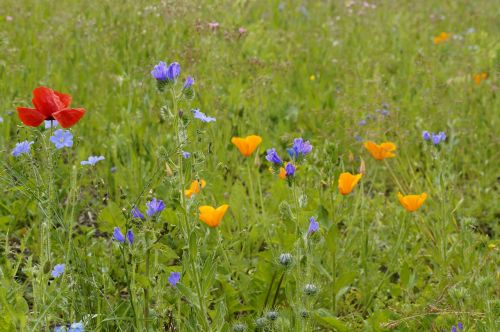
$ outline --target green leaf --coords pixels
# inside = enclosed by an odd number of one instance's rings
[[[329,328],[333,328],[335,332],[336,331],[342,332],[345,331],[350,331],[350,328],[344,323],[340,320],[334,316],[328,311],[325,309],[317,309],[313,314],[313,316],[316,322],[324,327]]]
[[[109,233],[113,233],[113,228],[117,226],[124,230],[126,222],[121,210],[117,204],[111,201],[99,214],[97,220],[97,225],[100,231]]]

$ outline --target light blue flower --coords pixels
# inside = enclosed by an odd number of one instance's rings
[[[56,278],[63,274],[65,269],[65,264],[59,264],[55,265],[51,273],[52,277]]]
[[[165,207],[164,203],[162,200],[158,200],[155,198],[152,199],[152,200],[146,203],[147,209],[147,211],[146,212],[149,217],[153,217],[156,214],[160,213]]]
[[[312,217],[310,219],[310,223],[308,231],[308,234],[311,234],[319,230],[319,223],[314,219],[316,218]]]
[[[190,158],[191,154],[191,153],[184,151],[182,151],[182,155],[184,159],[186,159]]]
[[[16,145],[15,147],[12,151],[12,155],[15,157],[17,157],[22,154],[29,154],[31,145],[35,142],[31,141],[24,141],[22,142],[16,143]]]
[[[176,285],[180,280],[181,275],[180,274],[179,272],[171,272],[170,276],[168,277],[168,281],[170,284],[170,285],[175,287]]]
[[[44,123],[45,129],[48,129],[53,128],[58,126],[58,122],[55,120],[45,120]]]
[[[68,331],[69,332],[84,332],[84,327],[82,322],[78,322],[76,323],[72,323]]]
[[[194,118],[201,120],[201,121],[206,123],[216,121],[216,119],[212,117],[210,117],[206,115],[198,109],[194,109],[190,111],[193,112]]]
[[[183,84],[183,89],[190,89],[194,83],[195,82],[193,78],[190,76],[188,76],[185,81],[184,86]]]
[[[50,137],[50,142],[51,142],[55,145],[56,149],[60,149],[66,147],[72,147],[73,145],[73,137],[72,133],[68,130],[65,130],[59,129],[54,132],[53,136]]]
[[[121,231],[119,227],[114,227],[113,238],[118,241],[118,242],[123,243],[125,242],[125,238]]]
[[[105,159],[104,156],[91,156],[87,159],[89,160],[81,161],[81,165],[91,165],[93,166],[98,162]]]

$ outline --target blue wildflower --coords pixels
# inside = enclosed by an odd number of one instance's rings
[[[183,84],[183,89],[190,89],[194,83],[195,82],[193,78],[190,76],[188,76],[185,81],[184,86]]]
[[[81,165],[94,165],[98,162],[105,159],[104,156],[91,156],[87,159],[89,160],[81,161]]]
[[[131,214],[133,218],[141,219],[145,219],[145,217],[143,213],[136,207],[134,206],[131,211]]]
[[[292,148],[288,149],[287,150],[291,158],[296,159],[298,159],[301,155],[304,156],[311,152],[312,150],[312,146],[309,141],[305,141],[301,138],[295,138],[294,141]]]
[[[444,132],[440,132],[437,134],[432,133],[432,141],[434,145],[436,145],[440,143],[440,142],[445,140],[446,138],[446,134]]]
[[[173,62],[168,66],[166,74],[169,81],[175,81],[180,74],[181,70],[179,63],[175,62]]]
[[[272,148],[267,150],[266,160],[267,160],[270,162],[280,165],[282,164],[282,160],[281,159],[277,153],[275,148]]]
[[[381,112],[382,115],[384,116],[388,116],[389,115],[389,111],[387,109],[383,109]]]
[[[295,172],[295,166],[291,163],[287,163],[285,167],[285,172],[287,177],[294,176]]]
[[[422,134],[422,138],[427,141],[429,141],[431,138],[431,134],[427,131],[423,131]]]
[[[53,128],[58,126],[58,122],[55,120],[46,120],[45,119],[44,124],[45,129],[48,129]]]
[[[133,245],[134,239],[134,235],[133,231],[129,229],[126,234],[127,239],[131,245],[132,243]]]
[[[355,135],[355,137],[354,137],[356,141],[360,142],[364,140],[363,139],[360,135]]]
[[[77,322],[79,323],[72,323],[68,331],[69,332],[84,332],[84,327],[82,322]]]
[[[146,212],[149,217],[153,217],[156,214],[161,212],[165,207],[164,203],[162,200],[158,200],[155,198],[152,199],[152,200],[146,203],[147,209],[147,211]]]
[[[201,120],[201,121],[206,123],[216,121],[216,119],[212,117],[207,116],[202,112],[198,110],[200,109],[194,109],[190,111],[193,112],[194,116],[194,118]]]
[[[55,265],[51,273],[52,277],[56,278],[63,274],[65,269],[65,264],[59,264]]]
[[[457,332],[457,328],[454,326],[452,326],[451,331],[453,332]]]
[[[168,68],[166,64],[166,63],[161,61],[158,65],[157,64],[151,72],[151,74],[156,80],[161,81],[165,81],[168,79],[167,72]]]
[[[186,159],[190,158],[191,154],[191,153],[184,151],[182,151],[182,155],[184,159]]]
[[[12,151],[12,155],[15,157],[17,157],[22,154],[29,154],[31,145],[35,142],[31,141],[24,141],[22,142],[16,143],[16,145],[15,147]]]
[[[110,169],[111,174],[112,173],[115,173],[117,169],[116,166],[112,166]]]
[[[51,142],[55,145],[56,149],[60,149],[66,147],[72,147],[73,145],[73,136],[69,130],[65,130],[59,129],[54,132],[53,136],[50,137],[50,142]]]
[[[457,326],[459,330],[463,330],[463,324],[460,322],[458,322]]]
[[[368,122],[364,119],[360,120],[358,124],[361,126],[365,126],[367,123]]]
[[[317,231],[318,231],[319,227],[319,222],[316,221],[314,217],[311,217],[310,220],[309,228],[308,230],[308,234],[311,234]]]
[[[176,285],[180,280],[180,278],[181,276],[179,272],[171,272],[169,278],[168,276],[168,281],[171,286],[175,287]]]
[[[119,227],[114,227],[114,230],[113,235],[114,239],[118,241],[119,242],[123,243],[125,242],[125,238],[121,231]]]
[[[0,116],[0,123],[3,123],[4,121],[3,117]]]

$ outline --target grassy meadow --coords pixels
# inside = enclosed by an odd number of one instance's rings
[[[0,0],[0,143],[1,153],[0,242],[0,331],[500,331],[500,275],[499,122],[498,79],[500,44],[498,2],[489,0],[422,1],[296,1],[90,0],[86,1]],[[41,85],[72,96],[72,107],[86,109],[85,115],[69,129],[26,126],[18,115],[17,107],[32,107],[32,91]],[[181,71],[176,80],[155,79],[150,71],[161,61],[180,64]],[[394,143],[393,157],[376,159],[365,146],[367,141]],[[262,142],[245,157],[231,138],[260,135]],[[346,172],[363,175],[345,196],[339,190],[339,177]],[[413,213],[397,195],[427,195],[427,199]],[[58,130],[69,130],[74,144],[58,149]],[[297,137],[309,142],[313,150],[288,153]],[[228,205],[226,214],[210,211],[203,222],[206,206],[216,207]],[[283,163],[269,161],[267,149],[275,148]],[[93,165],[80,164],[91,156],[105,157]],[[188,75],[195,79],[191,88],[182,87]],[[16,144],[26,141],[28,147],[18,155]],[[196,116],[195,108],[217,121]],[[145,217],[130,212],[135,206]]]

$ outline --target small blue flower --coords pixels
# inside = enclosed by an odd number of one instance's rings
[[[291,163],[287,163],[285,167],[285,172],[287,177],[292,176],[294,176],[295,172],[295,166]]]
[[[423,131],[422,134],[422,138],[427,141],[429,141],[431,138],[431,134],[427,131]]]
[[[153,217],[156,214],[160,213],[165,207],[164,203],[162,200],[158,200],[155,198],[152,199],[152,200],[146,203],[147,209],[147,211],[146,212],[149,217]]]
[[[104,156],[91,156],[85,161],[81,161],[81,165],[94,165],[98,162],[105,159]]]
[[[72,147],[73,145],[73,136],[69,130],[65,130],[59,129],[54,132],[53,136],[50,137],[50,142],[51,142],[55,145],[56,149],[60,149],[66,147]]]
[[[463,324],[460,322],[458,322],[457,326],[459,330],[463,330]]]
[[[145,219],[145,217],[143,213],[136,207],[133,207],[131,211],[131,214],[133,218],[141,219]]]
[[[364,140],[363,139],[360,135],[355,135],[355,137],[354,137],[356,141],[360,142]]]
[[[52,277],[56,278],[63,274],[65,269],[65,264],[59,264],[55,265],[51,273]]]
[[[309,228],[308,230],[308,234],[311,234],[317,231],[318,231],[319,227],[319,222],[316,221],[314,217],[311,217],[310,220]]]
[[[110,169],[111,174],[112,173],[115,173],[117,169],[116,166],[112,166]]]
[[[114,230],[113,235],[114,239],[118,241],[119,242],[123,243],[125,242],[125,238],[121,231],[119,227],[114,227]]]
[[[216,119],[212,117],[207,116],[202,112],[198,110],[200,109],[194,109],[190,111],[193,112],[194,116],[194,118],[201,120],[201,121],[206,123],[216,121]]]
[[[17,157],[22,154],[29,154],[31,145],[35,142],[31,141],[24,141],[22,142],[16,143],[16,145],[15,147],[12,151],[12,155],[15,157]]]
[[[360,120],[358,124],[361,126],[365,126],[367,123],[368,122],[364,119]]]
[[[176,285],[180,280],[180,278],[181,276],[179,272],[171,272],[169,278],[168,276],[168,281],[171,286],[175,287]]]
[[[58,122],[55,120],[46,120],[45,119],[44,124],[45,129],[48,129],[53,128],[58,126]]]
[[[270,162],[280,165],[282,164],[282,160],[281,159],[277,153],[275,148],[272,148],[267,150],[266,160],[267,160]]]
[[[134,243],[134,237],[135,239],[133,231],[129,229],[126,234],[127,239],[131,245],[132,244]]]
[[[167,75],[168,80],[173,81],[175,81],[180,74],[181,70],[179,63],[175,62],[173,62],[168,66],[166,75]]]
[[[446,138],[446,134],[444,132],[440,132],[437,134],[432,133],[432,141],[434,145],[436,145],[440,143],[440,142],[445,140]]]
[[[439,132],[438,136],[439,136],[441,141],[442,141],[446,140],[446,136],[447,137],[445,133],[441,131],[442,132]]]
[[[84,327],[82,322],[77,322],[79,323],[72,323],[68,331],[69,332],[84,332]]]
[[[453,332],[457,332],[457,328],[454,326],[452,326],[451,331]]]
[[[304,156],[311,152],[313,147],[312,146],[309,141],[305,141],[301,138],[295,138],[294,141],[292,148],[287,149],[288,152],[291,158],[296,159],[298,159],[301,155]]]
[[[156,80],[161,81],[165,81],[168,79],[167,72],[168,68],[166,64],[166,63],[161,61],[158,65],[157,64],[151,72],[151,74]]]
[[[3,123],[4,121],[3,117],[0,116],[0,123]]]
[[[194,83],[195,82],[193,78],[190,76],[188,76],[185,81],[184,86],[183,84],[183,89],[190,89]]]
[[[55,326],[54,328],[54,332],[66,332],[67,330],[65,326]]]
[[[182,155],[184,159],[186,159],[190,158],[191,154],[191,153],[184,151],[182,151]]]
[[[383,109],[381,112],[382,115],[384,116],[388,116],[389,115],[389,111],[387,109]]]

